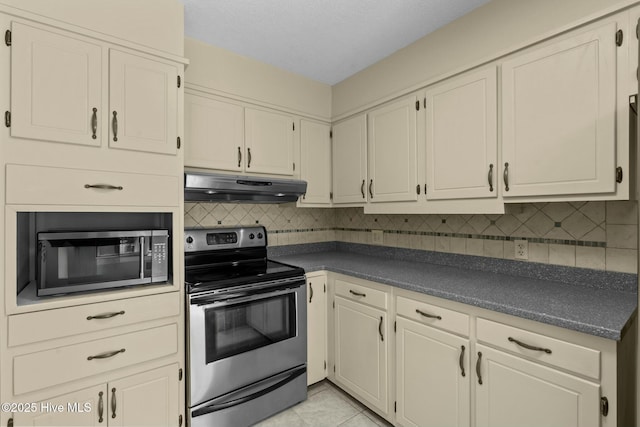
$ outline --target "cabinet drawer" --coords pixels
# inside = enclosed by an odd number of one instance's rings
[[[177,206],[179,202],[179,178],[175,176],[124,173],[19,165],[7,165],[6,174],[6,199],[8,204],[35,204],[80,205],[130,206]],[[86,188],[90,186],[102,186],[105,188]]]
[[[387,310],[387,300],[388,296],[385,292],[371,288],[340,280],[335,280],[335,294],[351,300],[368,304],[372,306]]]
[[[600,378],[600,351],[580,346],[532,332],[483,319],[477,318],[477,340],[507,350],[514,353],[587,376],[596,379]],[[536,349],[529,349],[524,346],[536,347]]]
[[[163,294],[64,308],[9,316],[8,323],[8,343],[10,347],[69,336],[98,331],[166,317],[177,316],[180,312],[180,298],[177,292]]]
[[[396,303],[397,314],[404,317],[417,321],[423,324],[430,325],[448,331],[465,336],[469,336],[469,316],[452,310],[398,296]]]
[[[18,356],[13,359],[14,394],[17,395],[79,379],[162,357],[174,354],[178,351],[178,332],[177,323],[164,326],[140,331],[34,353]],[[117,351],[121,351],[110,357],[104,357]],[[105,358],[95,358],[101,355]]]

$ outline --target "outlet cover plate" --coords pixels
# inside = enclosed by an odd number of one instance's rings
[[[372,230],[372,243],[375,244],[379,245],[383,245],[383,230]]]
[[[519,259],[526,260],[528,259],[528,241],[526,240],[515,240],[514,243],[514,255],[515,259]]]

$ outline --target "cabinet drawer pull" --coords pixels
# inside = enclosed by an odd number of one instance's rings
[[[361,297],[366,297],[366,294],[358,292],[351,290],[348,291],[353,295]]]
[[[370,198],[373,199],[372,187],[373,185],[373,179],[371,179],[369,185],[368,189],[369,189]]]
[[[380,338],[383,343],[384,339],[383,332],[382,333],[383,316],[380,316],[380,320],[378,330],[380,337]]]
[[[418,309],[416,309],[416,313],[422,316],[429,318],[437,319],[438,320],[442,320],[442,317],[438,315],[434,315],[426,313]]]
[[[92,139],[97,139],[97,108],[94,107],[92,110],[91,129],[92,127]]]
[[[99,418],[98,422],[101,423],[103,422],[104,407],[103,396],[103,392],[99,392],[98,411]]]
[[[365,197],[364,187],[365,185],[365,180],[363,179],[361,186],[361,193],[364,200]]]
[[[490,188],[490,192],[493,192],[493,164],[490,164],[489,167],[488,177],[488,181]]]
[[[108,313],[93,316],[89,316],[88,315],[87,320],[100,319],[107,319],[120,315],[124,315],[125,313],[124,309],[123,311]]]
[[[252,159],[251,151],[249,147],[248,146],[247,151],[248,155],[247,156],[248,161],[247,166],[247,168],[250,168],[251,163]]]
[[[126,349],[122,349],[113,351],[99,354],[94,356],[91,356],[87,357],[87,360],[100,359],[104,359],[112,357],[120,353],[124,353]]]
[[[115,186],[108,184],[86,184],[85,183],[84,188],[90,189],[91,188],[95,189],[116,190],[123,190],[123,186]]]
[[[240,146],[238,146],[238,168],[242,167],[241,166],[242,156],[242,151]]]
[[[309,282],[310,295],[309,299],[309,303],[313,302],[312,301],[313,295],[313,291],[312,284],[313,283]]]
[[[478,384],[481,385],[483,384],[481,372],[481,364],[482,354],[483,353],[479,352],[477,353],[478,357],[476,365],[476,371],[478,379]]]
[[[111,408],[112,412],[112,418],[116,419],[116,410],[117,406],[116,397],[116,388],[112,388]]]
[[[463,377],[467,376],[466,375],[464,367],[464,361],[465,347],[463,344],[461,347],[461,351],[459,360],[459,364],[461,372],[461,376]]]
[[[112,125],[113,137],[113,141],[116,142],[118,141],[118,136],[117,138],[118,131],[118,127],[117,112],[115,111],[113,111]]]
[[[505,191],[509,191],[509,172],[508,170],[509,164],[508,162],[503,166],[505,166],[503,174],[503,179],[505,186]]]
[[[544,352],[548,354],[552,354],[552,352],[550,349],[541,347],[533,346],[522,342],[511,337],[508,337],[508,341],[517,344],[517,345],[527,349],[530,350]]]

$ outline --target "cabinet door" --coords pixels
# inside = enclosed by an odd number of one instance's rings
[[[96,146],[101,144],[101,123],[106,114],[102,110],[102,50],[101,46],[69,34],[57,31],[51,31],[13,22],[12,27],[11,68],[11,105],[12,121],[10,131],[12,136],[18,137]]]
[[[106,426],[108,417],[107,398],[107,387],[105,383],[97,386],[81,390],[36,403],[36,412],[27,412],[21,411],[13,414],[14,426],[53,426],[68,427],[75,426],[79,427],[100,426]]]
[[[371,405],[386,414],[388,410],[387,393],[387,344],[388,340],[386,312],[336,296],[335,301],[335,352],[336,381],[357,394]]]
[[[404,426],[436,427],[443,426],[468,427],[470,423],[470,406],[469,341],[452,334],[398,317],[396,341],[397,422]]]
[[[268,111],[245,108],[245,145],[247,153],[246,166],[246,172],[285,175],[293,175],[293,151],[294,121],[290,116]]]
[[[610,22],[597,28],[517,56],[502,64],[503,158],[505,179],[503,197],[567,194],[602,193],[615,191],[616,45],[615,41],[616,23]]]
[[[327,346],[326,341],[327,337],[326,330],[326,275],[308,277],[307,282],[307,293],[308,297],[307,312],[307,379],[308,385],[318,382],[326,377],[326,352]]]
[[[333,164],[333,200],[334,204],[349,203],[364,203],[367,199],[367,134],[367,122],[365,114],[339,123],[333,126],[332,154]]]
[[[300,169],[301,179],[307,181],[307,192],[299,202],[303,203],[328,204],[332,201],[330,197],[331,191],[331,149],[330,126],[305,120],[301,120],[301,144],[300,148],[301,160],[301,165]]]
[[[177,95],[178,91],[177,84],[178,68],[174,65],[111,49],[110,54],[110,102],[109,122],[110,136],[109,145],[113,148],[168,154],[175,154],[177,147]]]
[[[185,153],[184,162],[185,166],[234,171],[243,171],[244,156],[244,110],[241,106],[191,94],[185,94],[185,138],[184,145]]]
[[[427,105],[426,109],[427,179],[427,200],[497,197],[497,82],[496,67],[491,67],[446,82],[429,89],[426,98]]]
[[[369,115],[368,131],[369,167],[369,181],[368,186],[370,202],[417,201],[417,112],[419,105],[416,97],[412,96],[374,110]]]
[[[479,369],[482,380],[481,385],[476,377],[476,410],[478,427],[511,427],[516,426],[527,427],[552,426],[575,427],[600,427],[600,389],[599,385],[559,371],[478,344],[473,359],[476,363],[481,352]]]
[[[108,409],[109,427],[120,426],[174,426],[179,424],[179,396],[178,365],[174,364],[169,366],[142,373],[108,383],[109,404]]]

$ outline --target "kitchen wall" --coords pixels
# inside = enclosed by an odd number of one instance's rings
[[[594,202],[507,204],[505,215],[364,215],[361,208],[314,209],[283,205],[198,203],[185,203],[185,227],[231,226],[241,224],[263,224],[269,232],[269,243],[273,246],[338,240],[348,242],[372,244],[372,230],[384,230],[384,245],[391,246],[510,259],[514,259],[514,238],[527,238],[529,246],[529,262],[535,262],[631,273],[637,273],[638,229],[638,202]]]

